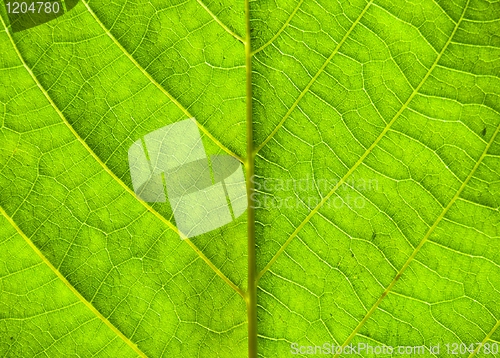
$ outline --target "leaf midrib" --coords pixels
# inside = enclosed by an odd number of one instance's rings
[[[373,1],[371,0],[337,46],[332,54],[309,83],[282,120],[269,137],[255,151],[252,136],[253,128],[251,108],[252,104],[251,87],[251,57],[262,49],[252,52],[250,40],[249,14],[246,10],[247,31],[246,40],[233,32],[214,15],[200,0],[196,0],[214,19],[223,29],[245,45],[245,51],[247,59],[247,90],[250,85],[250,92],[247,91],[247,155],[246,159],[241,158],[226,147],[212,135],[199,123],[200,129],[223,150],[245,164],[247,171],[252,168],[255,155],[274,135],[283,124],[319,75],[323,71],[342,45]],[[259,280],[287,247],[290,242],[313,216],[359,166],[378,144],[388,131],[396,120],[408,106],[430,75],[453,38],[463,18],[470,0],[466,5],[450,37],[426,75],[393,118],[386,126],[382,132],[355,164],[299,226],[261,272],[255,278],[256,288]],[[465,188],[491,147],[500,129],[499,125],[478,161],[455,195],[437,219],[388,287],[379,300],[377,306],[370,309],[366,319],[375,311],[379,303],[383,300],[426,241]],[[126,185],[107,167],[78,134],[65,118],[48,94],[38,81],[23,59],[4,22],[0,17],[8,35],[21,61],[56,111],[77,139],[103,168],[109,174],[130,194],[136,197],[132,190]],[[82,0],[88,11],[114,43],[120,48],[130,61],[188,117],[193,117],[169,92],[154,79],[116,39],[95,14],[85,0]],[[90,306],[99,318],[104,318],[113,331],[129,341],[132,348],[137,347],[103,316],[81,295],[43,255],[7,214],[1,206],[0,211],[42,259],[56,274],[82,301]],[[219,269],[212,264],[208,258],[203,258],[204,254],[189,240],[185,240],[206,263],[230,286],[248,302],[248,295],[252,293],[252,285],[249,285],[246,293],[225,277]],[[148,205],[143,204],[146,208],[177,233],[181,235],[175,226]],[[285,24],[266,46],[277,38],[291,20],[303,1],[301,0]],[[499,320],[483,341],[488,341],[493,333],[500,325]],[[251,242],[255,246],[255,233],[253,239],[249,238],[249,255]],[[245,0],[245,5],[248,9],[249,0]],[[249,265],[249,282],[252,275]],[[351,340],[358,333],[353,331]],[[249,344],[249,355],[253,352]],[[139,350],[138,353],[142,356],[146,356]],[[367,321],[363,320],[359,327]],[[254,220],[248,224],[254,225]],[[469,356],[475,356],[476,351]],[[350,342],[346,341],[345,346]]]
[[[255,212],[254,195],[255,189],[254,182],[255,160],[255,155],[253,133],[253,109],[252,56],[251,28],[250,19],[250,0],[245,0],[245,17],[246,35],[245,44],[246,84],[246,139],[247,143],[245,167],[247,203],[247,290],[245,293],[246,309],[247,307],[248,355],[249,358],[257,358],[258,354],[258,349],[257,306],[257,282],[256,278],[257,274],[256,251],[255,218]]]

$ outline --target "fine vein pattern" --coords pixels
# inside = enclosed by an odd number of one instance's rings
[[[500,2],[491,0],[423,0],[419,2],[379,0],[225,0],[125,1],[83,0],[64,2],[65,15],[23,31],[14,31],[7,6],[0,4],[0,325],[0,357],[217,357],[240,358],[306,356],[312,347],[387,346],[423,347],[422,357],[496,357],[500,339],[500,13]],[[132,184],[126,152],[134,142],[161,127],[194,117],[207,154],[233,156],[244,167],[248,205],[246,213],[215,230],[182,241],[170,204],[139,201]],[[333,350],[324,356],[351,356]],[[455,353],[448,351],[454,343],[463,348]],[[366,351],[356,354],[364,358],[376,356]]]

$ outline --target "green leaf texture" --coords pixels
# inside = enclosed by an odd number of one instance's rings
[[[81,0],[72,10],[54,20],[21,32],[13,32],[3,2],[0,10],[0,357],[289,357],[293,346],[348,345],[426,346],[422,357],[500,357],[500,353],[484,351],[484,347],[500,344],[500,8],[500,2],[491,0],[251,0],[181,0],[123,1]],[[250,205],[246,213],[226,226],[188,240],[181,240],[169,204],[142,202],[134,195],[127,158],[128,148],[146,133],[193,116],[197,119],[207,153],[231,155],[244,164]],[[367,351],[323,356],[403,356],[397,352],[382,355]],[[444,345],[454,343],[466,345],[469,350],[451,354]],[[427,349],[440,343],[440,353]],[[295,356],[310,356],[305,349]]]

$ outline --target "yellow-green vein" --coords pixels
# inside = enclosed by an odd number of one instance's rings
[[[93,11],[85,0],[82,0],[83,5],[84,4],[88,11],[94,19],[112,41],[124,54],[145,77],[166,96],[189,118],[194,118],[194,116],[174,97],[150,75],[136,60],[121,44],[111,33],[105,26],[99,18]],[[200,123],[197,120],[196,122],[200,130],[225,152],[241,162],[243,162],[242,158],[225,146],[216,138]]]
[[[255,149],[255,153],[258,153],[274,136],[283,125],[284,123],[295,109],[301,100],[309,90],[313,84],[324,70],[333,58],[338,52],[340,48],[344,43],[347,39],[373,2],[372,0],[367,3],[365,7],[356,20],[354,21],[349,29],[340,41],[336,46],[332,53],[326,60],[315,75],[309,82],[292,105],[278,124],[265,140]]]
[[[352,339],[354,338],[361,328],[377,309],[386,296],[389,294],[399,279],[403,274],[413,260],[441,221],[449,210],[453,205],[467,185],[468,183],[487,154],[497,135],[500,130],[500,124],[499,124],[490,141],[485,148],[482,154],[474,166],[469,174],[448,204],[436,219],[423,238],[393,279],[375,303],[366,314],[343,344],[342,348],[349,344]],[[334,357],[338,357],[338,354]]]
[[[0,205],[0,212],[15,229],[18,233],[33,250],[40,258],[54,273],[72,292],[75,296],[107,326],[141,357],[147,357],[138,347],[105,317],[88,301],[78,292],[75,288],[52,264],[17,225],[14,221],[4,210]]]
[[[263,45],[256,50],[251,52],[251,56],[253,56],[264,49],[272,43],[285,29],[290,23],[292,19],[298,11],[304,0],[300,0],[295,8],[287,20],[274,36]]]
[[[240,36],[233,31],[218,18],[201,0],[196,0],[200,6],[202,6],[211,17],[228,33],[236,39],[244,44],[245,40]]]
[[[479,353],[480,349],[483,348],[484,344],[487,343],[495,332],[500,326],[500,320],[498,320],[494,327],[488,333],[485,338],[475,349],[468,357],[468,358],[472,358],[473,357],[478,353]]]
[[[142,200],[138,200],[134,192],[119,178],[109,168],[97,155],[80,136],[69,122],[61,111],[57,106],[23,58],[2,17],[0,19],[5,29],[7,35],[18,57],[22,64],[44,96],[56,112],[66,126],[71,132],[77,140],[99,164],[105,172],[109,174],[125,191],[136,199],[149,211],[175,232],[197,253],[199,257],[203,259],[212,270],[221,278],[242,297],[244,297],[243,291],[221,272],[194,244],[169,221],[156,211],[152,207]]]
[[[465,12],[464,8],[464,12],[455,27],[447,41],[426,74],[399,110],[387,124],[381,133],[357,161],[320,202],[307,216],[293,232],[269,262],[259,274],[257,280],[261,278],[284,251],[289,244],[293,239],[310,220],[329,199],[336,191],[337,189],[345,183],[347,179],[359,166],[377,145],[386,134],[395,122],[408,106],[415,96],[419,91],[438,63],[452,39],[457,30]]]

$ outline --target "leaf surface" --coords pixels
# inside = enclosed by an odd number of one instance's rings
[[[0,355],[10,357],[56,356],[231,357],[263,357],[308,356],[307,347],[324,345],[426,346],[423,356],[499,356],[484,349],[500,344],[500,121],[500,2],[476,0],[402,2],[350,0],[253,1],[207,0],[131,2],[83,0],[68,13],[42,25],[13,33],[4,5],[0,6],[0,299]],[[192,117],[196,118],[207,154],[232,155],[244,164],[251,207],[230,224],[188,240],[180,240],[170,204],[141,202],[134,194],[127,157],[131,144],[158,128]],[[446,350],[448,342],[475,346],[455,355]],[[375,356],[367,351],[355,353],[360,357]],[[441,353],[428,350],[440,343]]]

